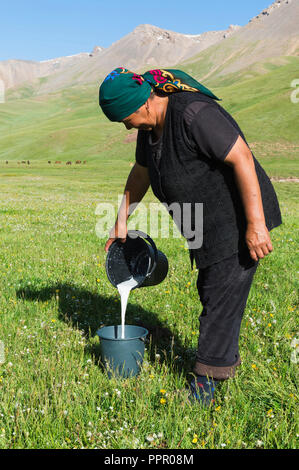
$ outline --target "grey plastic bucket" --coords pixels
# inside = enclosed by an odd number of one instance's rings
[[[102,360],[110,378],[114,375],[117,377],[126,378],[135,376],[139,374],[143,362],[145,346],[144,342],[149,330],[139,326],[129,325],[125,325],[125,332],[123,340],[121,337],[121,325],[116,326],[107,326],[98,330],[97,333],[100,339],[101,351]]]

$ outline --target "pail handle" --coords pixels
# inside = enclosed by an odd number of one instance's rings
[[[146,277],[150,276],[151,274],[154,270],[157,264],[158,252],[157,248],[155,244],[149,235],[141,231],[137,230],[128,230],[128,235],[129,237],[131,233],[132,234],[139,236],[148,240],[152,247],[154,251],[154,260],[153,265],[149,273],[148,273]]]

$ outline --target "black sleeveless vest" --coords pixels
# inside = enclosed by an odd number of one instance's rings
[[[191,266],[195,258],[197,268],[201,269],[220,261],[239,251],[248,249],[245,241],[246,221],[243,206],[234,178],[233,169],[219,160],[207,157],[199,152],[192,143],[189,138],[184,117],[184,111],[189,104],[196,100],[212,103],[219,108],[237,129],[242,138],[246,140],[240,128],[230,115],[212,99],[200,93],[180,92],[169,96],[168,106],[161,143],[154,151],[147,138],[145,148],[148,169],[153,192],[160,201],[169,205],[177,202],[182,208],[184,203],[191,203],[193,227],[195,214],[195,202],[203,203],[203,242],[200,248],[190,249]],[[281,216],[276,194],[270,180],[257,160],[253,157],[260,186],[267,228],[270,230],[281,224]],[[182,225],[178,227],[182,234],[183,229]]]

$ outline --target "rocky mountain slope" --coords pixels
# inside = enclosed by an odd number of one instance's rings
[[[8,89],[27,81],[31,81],[37,78],[63,74],[64,78],[56,77],[53,81],[53,86],[58,86],[64,79],[69,82],[74,77],[77,82],[97,80],[100,71],[103,75],[113,68],[123,64],[129,68],[138,69],[146,64],[154,66],[158,64],[171,66],[225,39],[241,27],[232,25],[226,31],[211,31],[196,35],[186,35],[166,30],[150,25],[141,25],[106,49],[96,45],[91,53],[83,53],[67,57],[56,58],[41,62],[10,60],[0,62],[0,76]],[[77,79],[79,74],[81,78]]]
[[[209,79],[214,76],[218,77],[222,75],[227,75],[249,67],[256,63],[271,61],[278,64],[282,57],[289,56],[299,56],[299,0],[276,0],[270,7],[264,10],[250,21],[247,25],[239,29],[236,33],[221,44],[221,48],[215,45],[190,60],[194,63],[196,62],[196,70],[202,80]]]
[[[173,67],[180,63],[196,62],[196,77],[202,79],[221,74],[227,74],[232,73],[256,62],[291,55],[298,55],[299,47],[299,0],[277,0],[243,27],[231,25],[226,31],[211,31],[196,35],[188,35],[166,30],[150,25],[141,25],[106,49],[96,46],[92,52],[40,62],[20,61],[15,60],[0,62],[0,77],[4,82],[7,89],[15,87],[21,84],[30,84],[36,93],[46,93],[69,86],[99,81],[104,76],[115,67],[124,66],[135,71],[144,70],[151,67]]]
[[[61,70],[67,67],[72,68],[76,63],[80,62],[86,58],[92,56],[88,53],[80,53],[75,55],[63,57],[42,61],[41,62],[20,60],[13,59],[5,61],[0,61],[0,77],[4,82],[7,89],[19,85],[24,82],[31,81],[38,77],[44,77]]]

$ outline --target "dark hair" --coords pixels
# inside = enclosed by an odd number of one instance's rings
[[[152,99],[156,96],[164,97],[167,96],[167,92],[166,94],[164,91],[157,89],[156,90],[153,86],[149,98]]]

